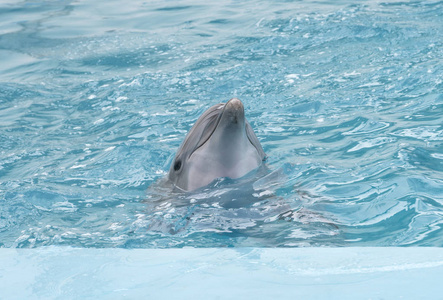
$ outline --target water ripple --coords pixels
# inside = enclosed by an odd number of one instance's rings
[[[64,245],[90,247],[215,247],[238,246],[286,247],[307,246],[442,246],[443,138],[442,118],[443,80],[441,26],[443,4],[438,1],[335,3],[315,3],[311,1],[254,3],[199,3],[192,1],[187,4],[135,1],[123,6],[112,3],[78,3],[64,2],[1,5],[0,55],[4,58],[0,70],[0,247],[36,247],[46,245]],[[186,133],[205,108],[238,96],[245,104],[246,115],[269,157],[263,169],[242,180],[220,179],[198,193],[178,194],[162,182],[173,156]]]

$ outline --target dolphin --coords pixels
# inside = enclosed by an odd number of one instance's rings
[[[217,104],[211,107],[202,114],[188,133],[176,154],[169,171],[168,178],[176,187],[184,191],[192,191],[207,185],[217,178],[226,177],[233,179],[242,177],[260,166],[265,159],[266,155],[250,124],[245,117],[243,102],[234,97],[226,103]]]

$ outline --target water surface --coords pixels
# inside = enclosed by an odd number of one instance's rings
[[[0,204],[0,247],[36,247],[50,245],[138,248],[169,247],[205,247],[392,246],[443,246],[443,241],[443,21],[443,3],[439,1],[341,1],[337,2],[305,1],[216,1],[132,1],[123,5],[120,1],[29,1],[0,3]],[[233,97],[239,97],[245,105],[246,115],[268,156],[265,173],[260,171],[240,180],[223,179],[196,193],[177,194],[157,184],[166,174],[173,156],[190,127],[208,107]]]

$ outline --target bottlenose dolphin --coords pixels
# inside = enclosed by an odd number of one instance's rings
[[[234,98],[225,103],[216,104],[203,113],[188,133],[176,154],[170,168],[168,178],[178,188],[185,191],[192,191],[207,185],[215,179],[222,177],[228,177],[232,179],[240,178],[261,165],[266,156],[263,149],[252,128],[245,117],[243,104],[239,99]]]

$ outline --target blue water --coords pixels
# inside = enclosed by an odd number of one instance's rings
[[[53,245],[136,248],[203,247],[405,246],[443,246],[443,1],[330,1],[146,1],[30,1],[0,3],[0,247],[28,248]],[[195,193],[181,194],[167,189],[162,183],[175,152],[193,123],[209,106],[239,97],[245,105],[246,115],[268,156],[266,168],[239,180],[222,179]]]

